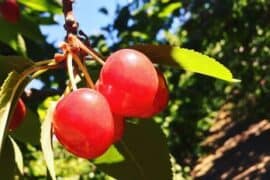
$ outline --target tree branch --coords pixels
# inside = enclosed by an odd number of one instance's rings
[[[66,29],[67,33],[67,35],[71,33],[72,34],[73,34],[77,35],[78,31],[78,29],[79,25],[74,16],[73,12],[73,8],[72,6],[75,0],[62,0],[63,6],[63,12],[65,17],[65,21],[64,28]]]

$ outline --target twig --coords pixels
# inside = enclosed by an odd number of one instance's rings
[[[94,59],[102,65],[106,64],[105,63],[102,58],[99,57],[97,52],[93,49],[84,45],[82,42],[80,48],[84,51],[92,56],[93,58]]]
[[[72,54],[73,58],[76,63],[84,75],[86,80],[87,85],[89,86],[87,87],[94,89],[95,87],[95,86],[92,79],[91,78],[86,68],[82,62],[81,61],[77,54],[73,53]]]
[[[33,73],[32,77],[35,78],[39,76],[45,72],[49,69],[55,69],[63,67],[64,64],[62,63],[57,63],[53,61],[55,60],[48,60],[47,62],[45,61],[38,62],[37,61],[36,66],[43,66],[48,67],[48,69],[44,68],[36,71],[36,72]]]
[[[67,32],[67,37],[69,33],[70,34],[75,34],[75,36],[78,32],[78,29],[79,25],[77,21],[76,21],[73,13],[73,9],[72,6],[75,0],[62,0],[63,6],[63,12],[65,17],[65,21],[64,28],[65,28]]]
[[[102,65],[106,64],[105,63],[101,57],[99,57],[99,55],[95,50],[91,48],[86,46],[85,44],[81,42],[82,41],[75,36],[76,35],[69,34],[68,37],[68,43],[73,44],[74,47],[78,47],[85,52],[92,56],[96,61]]]
[[[67,65],[68,73],[70,80],[73,91],[77,90],[77,87],[74,75],[74,73],[72,61],[72,55],[69,53],[67,56]]]
[[[104,61],[96,51],[90,47],[90,42],[89,44],[88,38],[84,32],[78,30],[79,26],[79,25],[74,16],[72,6],[75,0],[62,0],[63,4],[63,10],[65,18],[65,22],[64,27],[65,28],[67,32],[67,36],[66,37],[69,42],[70,40],[70,39],[78,41],[80,49],[89,54],[98,62],[103,65],[104,65]],[[85,42],[83,42],[77,37],[78,35],[79,34],[85,38]]]

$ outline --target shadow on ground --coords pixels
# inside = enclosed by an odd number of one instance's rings
[[[210,149],[209,154],[199,159],[192,171],[192,176],[196,179],[205,179],[209,180],[214,179],[232,179],[236,180],[249,179],[270,179],[270,120],[237,121],[233,119],[230,111],[226,111],[225,106],[220,112],[213,127],[211,128],[209,136],[201,145]]]

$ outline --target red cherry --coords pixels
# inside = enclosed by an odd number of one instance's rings
[[[55,109],[54,113],[53,126],[54,132],[60,143],[70,152],[80,157],[90,159],[95,158],[103,154],[114,141],[114,122],[112,114],[108,103],[106,99],[97,91],[86,88],[81,88],[65,96],[64,98],[60,100]]]
[[[8,22],[14,23],[18,22],[18,21],[20,17],[19,5],[17,4],[16,0],[6,0],[0,4],[0,12],[5,20],[10,21]]]
[[[125,127],[125,121],[124,117],[123,117],[119,115],[113,114],[114,124],[115,133],[114,138],[114,143],[120,141],[122,139]],[[97,90],[97,88],[99,85],[100,81],[98,79],[95,86]]]
[[[125,119],[121,116],[117,115],[113,115],[114,121],[115,132],[114,139],[114,143],[120,141],[122,139],[124,131],[125,125]]]
[[[161,72],[157,70],[159,81],[158,91],[157,92],[154,100],[152,106],[149,107],[141,117],[144,118],[148,118],[153,116],[157,114],[165,109],[168,103],[169,99],[169,93],[165,78]]]
[[[10,121],[10,124],[8,126],[9,130],[14,130],[22,123],[24,118],[26,114],[26,108],[24,103],[22,99],[20,97],[19,99],[16,106],[14,113]]]
[[[117,51],[109,56],[102,69],[100,75],[99,84],[96,88],[105,96],[109,103],[113,113],[128,117],[138,117],[150,106],[151,106],[156,94],[158,87],[158,77],[155,69],[153,65],[149,59],[143,54],[135,50],[129,49],[123,49]]]

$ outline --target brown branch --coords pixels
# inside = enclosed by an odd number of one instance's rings
[[[79,30],[79,24],[76,20],[73,12],[73,8],[72,6],[75,1],[76,0],[62,0],[63,6],[63,11],[65,19],[65,22],[64,27],[67,32],[66,39],[68,38],[69,34],[72,34],[79,38],[85,46],[89,48],[90,48],[90,44],[89,39],[85,33],[81,30]],[[83,56],[85,56],[84,54]]]
[[[71,33],[72,34],[73,34],[77,35],[78,31],[79,24],[78,23],[75,18],[73,13],[73,9],[72,6],[75,0],[62,0],[63,6],[63,12],[65,17],[65,21],[64,28],[66,29],[67,33],[67,35]]]

